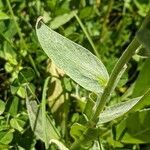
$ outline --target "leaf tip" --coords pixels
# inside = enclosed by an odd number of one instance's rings
[[[43,19],[42,15],[41,17],[40,15],[37,19],[36,25],[36,29],[39,29],[41,27],[41,23],[43,22],[41,22]]]

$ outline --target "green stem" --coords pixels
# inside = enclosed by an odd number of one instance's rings
[[[48,142],[49,142],[47,137],[46,128],[46,95],[48,94],[46,94],[48,87],[48,85],[50,78],[49,76],[48,78],[46,78],[43,89],[42,97],[42,101],[41,106],[42,104],[41,108],[42,106],[42,125],[44,134],[45,144],[46,150],[48,147]]]
[[[9,0],[6,1],[11,15],[15,25],[17,31],[20,39],[21,45],[21,47],[22,45],[24,49],[27,50],[27,46],[25,40],[24,40],[19,26],[15,18],[14,12],[13,11]],[[40,77],[40,74],[37,69],[33,59],[31,55],[30,54],[28,55],[29,57],[30,62],[34,69],[38,77]]]
[[[87,38],[93,49],[95,54],[99,59],[100,57],[100,55],[97,50],[90,36],[86,30],[83,24],[80,19],[75,12],[74,15],[82,29]]]
[[[95,122],[97,119],[102,110],[103,110],[106,103],[107,102],[108,102],[111,96],[111,94],[114,88],[114,86],[116,82],[117,78],[119,74],[122,70],[122,69],[125,65],[130,59],[132,57],[136,50],[140,45],[136,38],[133,39],[133,40],[127,48],[119,59],[111,73],[110,78],[105,89],[104,90],[103,95],[102,93],[101,100],[100,98],[95,112],[95,113],[92,118],[92,122],[93,121]]]
[[[20,39],[23,44],[24,42],[23,37],[21,33],[21,31],[16,21],[15,16],[14,14],[9,0],[7,0],[7,4],[11,15],[13,20],[16,27],[16,29],[18,33]]]
[[[34,69],[37,76],[40,77],[40,74],[37,68],[33,59],[31,55],[29,54],[28,56],[31,64]]]
[[[130,44],[124,52],[116,64],[110,76],[110,78],[105,89],[100,99],[98,99],[98,101],[97,105],[96,110],[92,118],[89,122],[88,128],[83,134],[80,139],[72,144],[71,149],[71,150],[75,150],[79,148],[83,141],[85,141],[89,132],[91,127],[95,128],[94,127],[96,126],[98,119],[99,116],[102,110],[104,109],[106,102],[108,102],[110,98],[112,92],[114,88],[114,86],[118,77],[118,76],[122,70],[122,69],[124,66],[130,59],[135,52],[136,50],[140,45],[136,38],[130,43]]]

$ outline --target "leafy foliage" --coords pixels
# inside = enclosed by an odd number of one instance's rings
[[[74,141],[82,140],[85,131],[89,125],[89,121],[92,117],[97,105],[97,98],[100,98],[99,92],[103,92],[109,79],[108,74],[110,74],[116,62],[135,34],[148,12],[150,4],[149,0],[117,1],[112,0],[105,2],[106,1],[82,0],[78,1],[72,0],[64,0],[60,1],[54,0],[46,0],[42,1],[38,0],[29,1],[13,0],[2,0],[0,3],[0,149],[37,149],[37,147],[41,149],[50,149],[54,150],[60,148],[69,149]],[[120,75],[114,87],[116,87],[111,95],[111,99],[104,110],[99,117],[106,117],[104,122],[101,122],[98,127],[91,129],[87,137],[82,143],[82,149],[89,149],[93,150],[98,149],[149,149],[150,146],[149,141],[149,98],[150,100],[149,89],[149,56],[149,19],[147,19],[136,35],[139,41],[142,45],[137,51]],[[49,56],[54,62],[50,61],[41,48],[36,35],[35,27],[36,21],[39,16],[43,16],[46,25],[42,24],[42,30],[38,27],[39,36],[43,36],[41,31],[46,29],[45,35],[51,39],[51,43],[48,44],[51,49],[46,50]],[[56,34],[58,39],[62,39],[61,44],[56,45],[55,40]],[[58,53],[56,53],[56,47],[61,49],[61,53],[58,61]],[[74,62],[75,54],[70,50],[73,45],[77,56]],[[60,65],[63,56],[66,63],[65,66]],[[50,77],[46,87],[44,83],[46,78]],[[65,73],[54,65],[54,63],[64,70]],[[47,43],[41,43],[44,50]],[[64,45],[64,41],[69,42],[68,46]],[[67,69],[68,64],[74,71]],[[56,32],[47,28],[49,27],[56,30]],[[93,81],[89,84],[89,78]],[[39,108],[39,115],[36,114]],[[142,99],[136,98],[142,96]],[[114,113],[108,113],[110,110]],[[33,129],[34,123],[36,128]],[[96,57],[100,57],[100,61]],[[82,56],[79,51],[82,51]],[[68,74],[72,79],[67,76]],[[106,118],[112,118],[107,120]],[[38,122],[35,122],[36,118]]]
[[[67,75],[68,75],[75,81],[80,85],[87,89],[88,90],[99,93],[102,92],[107,83],[109,77],[106,69],[100,60],[97,59],[94,55],[84,48],[76,44],[62,36],[53,31],[41,22],[37,22],[36,29],[38,38],[43,48],[46,53],[58,66],[59,67],[64,70]]]

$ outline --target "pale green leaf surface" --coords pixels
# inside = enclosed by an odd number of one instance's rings
[[[37,137],[42,140],[42,141],[47,142],[47,141],[45,141],[45,137],[44,133],[45,134],[44,130],[46,130],[46,134],[47,134],[46,136],[48,141],[49,141],[52,139],[59,139],[59,137],[51,122],[50,122],[48,118],[46,118],[46,125],[45,123],[46,129],[43,129],[42,122],[42,116],[41,109],[38,109],[38,105],[37,105],[36,101],[33,101],[29,102],[28,98],[26,101],[27,109],[29,117],[31,127]]]
[[[10,121],[10,123],[11,127],[12,127],[17,130],[21,132],[23,131],[23,127],[21,127],[21,124],[20,126],[19,121],[22,121],[23,123],[23,121],[16,118],[12,118]]]
[[[4,112],[5,108],[5,101],[4,103],[1,99],[0,102],[0,115]]]
[[[113,90],[114,92],[114,90],[118,84],[122,76],[127,68],[127,65],[125,64],[122,69],[119,73],[117,77],[113,86],[112,92]]]
[[[141,97],[137,97],[139,98],[135,98],[129,101],[124,102],[117,104],[113,106],[111,106],[107,108],[100,114],[98,124],[105,123],[115,119],[123,115],[133,108],[141,99]]]
[[[64,70],[67,75],[69,76],[76,82],[87,90],[99,93],[102,92],[107,83],[109,76],[105,67],[101,61],[89,51],[83,47],[73,42],[59,34],[52,30],[42,22],[37,21],[36,30],[36,34],[37,32],[38,39],[42,47],[45,52],[54,62],[57,66]]]
[[[51,144],[52,143],[56,144],[59,149],[60,150],[69,150],[64,144],[57,140],[53,139],[52,140],[51,139],[49,143]]]
[[[6,13],[2,12],[0,12],[0,20],[10,19],[9,18],[9,17]]]
[[[14,129],[12,129],[5,131],[1,131],[0,134],[0,143],[5,144],[9,144],[13,139],[13,135]]]

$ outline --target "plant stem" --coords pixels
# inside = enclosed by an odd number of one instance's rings
[[[95,54],[99,59],[100,57],[100,55],[97,50],[90,36],[86,30],[83,24],[80,19],[75,12],[74,15],[82,29],[87,38],[93,49]]]
[[[37,68],[33,59],[31,55],[29,54],[28,56],[31,64],[34,69],[35,73],[36,73],[37,77],[40,77],[40,74]]]
[[[16,21],[15,16],[14,14],[9,0],[7,0],[7,4],[11,15],[13,20],[16,27],[16,29],[18,33],[20,39],[23,44],[24,42],[23,37],[21,33],[20,29]]]
[[[19,36],[21,44],[21,47],[22,45],[24,49],[27,50],[27,46],[25,40],[24,40],[19,26],[15,18],[15,15],[14,14],[9,0],[6,1],[11,15],[14,23]],[[31,64],[33,67],[35,71],[37,76],[40,77],[40,74],[37,69],[34,61],[31,55],[29,54],[28,56]]]
[[[46,78],[43,89],[42,97],[42,101],[41,105],[42,109],[42,124],[44,135],[45,144],[46,150],[48,147],[48,142],[49,142],[47,137],[46,128],[46,100],[47,92],[46,94],[48,87],[48,85],[50,78],[49,76],[48,78]]]
[[[140,45],[136,38],[133,39],[133,40],[127,48],[119,59],[111,73],[110,78],[105,89],[104,90],[103,95],[102,93],[101,100],[100,98],[95,112],[95,113],[92,118],[91,120],[95,122],[97,119],[102,110],[103,110],[106,103],[107,102],[108,102],[111,96],[111,94],[114,88],[114,86],[116,82],[118,76],[124,66],[130,59],[132,57],[136,50]]]
[[[136,50],[140,45],[136,38],[133,39],[133,40],[127,48],[119,59],[114,68],[110,76],[110,78],[104,91],[100,99],[98,99],[96,110],[92,118],[89,122],[88,129],[82,134],[85,136],[81,136],[81,138],[77,141],[72,144],[71,149],[71,150],[75,150],[79,148],[83,141],[85,141],[87,137],[89,130],[90,132],[91,124],[93,128],[96,126],[98,119],[99,116],[102,110],[103,110],[106,103],[107,102],[109,101],[110,97],[119,74],[124,66],[130,59],[135,52]]]

